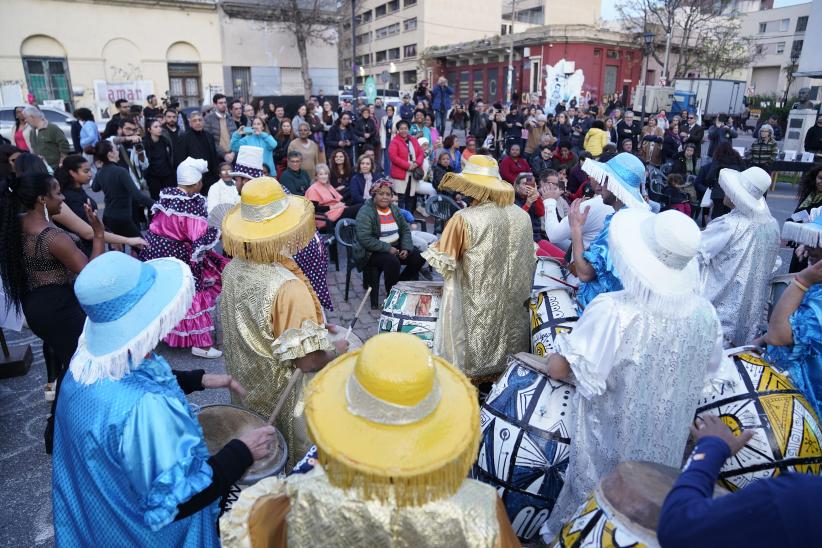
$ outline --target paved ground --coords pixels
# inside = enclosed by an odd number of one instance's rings
[[[43,450],[42,435],[48,406],[44,401],[42,388],[45,381],[45,369],[38,341],[29,331],[19,334],[6,334],[12,344],[32,344],[35,350],[35,361],[27,376],[0,380],[0,488],[4,501],[4,510],[0,515],[0,546],[16,547],[25,546],[53,546],[50,486],[51,477],[50,462]],[[363,294],[361,275],[355,271],[352,275],[350,301],[344,303],[345,271],[343,252],[340,272],[330,271],[329,280],[336,311],[329,314],[328,321],[347,326]],[[159,350],[176,369],[204,368],[210,372],[224,372],[224,360],[204,360],[193,357],[190,353],[161,346]],[[767,198],[775,217],[781,221],[788,217],[795,207],[796,199],[794,190],[790,185],[780,184]],[[363,340],[376,333],[379,313],[371,310],[367,303],[354,331]],[[228,403],[228,394],[224,389],[193,394],[190,399],[194,404]],[[790,257],[790,250],[782,250],[783,270],[787,268]],[[749,143],[740,139],[739,146]]]

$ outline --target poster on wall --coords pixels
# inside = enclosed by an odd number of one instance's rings
[[[575,69],[575,63],[562,59],[553,66],[548,65],[544,67],[545,73],[544,77],[546,102],[545,107],[546,114],[553,114],[557,105],[564,100],[567,106],[570,99],[576,99],[577,103],[580,103],[584,79],[584,75],[582,69]]]
[[[106,119],[110,118],[114,111],[113,107],[115,102],[119,99],[125,99],[133,104],[144,105],[147,96],[154,93],[153,81],[149,80],[139,80],[120,82],[107,82],[103,80],[94,80],[94,93],[96,109],[95,116],[99,119]]]

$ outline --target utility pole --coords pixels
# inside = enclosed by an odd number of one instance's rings
[[[514,26],[516,18],[516,4],[517,0],[511,0],[511,20],[510,39],[509,56],[508,79],[506,97],[507,102],[510,104],[512,100],[513,92],[514,67],[513,63],[514,59]]]
[[[662,73],[665,80],[665,85],[670,86],[671,84],[668,77],[668,70],[670,50],[672,36],[673,30],[673,25],[669,25],[670,30],[667,34],[665,53],[663,69]]]
[[[357,84],[357,73],[356,52],[356,25],[355,4],[355,0],[351,0],[351,49],[352,57],[351,61],[352,81],[352,105],[356,105],[358,97]]]

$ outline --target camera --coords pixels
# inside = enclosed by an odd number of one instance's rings
[[[144,148],[142,141],[139,141],[134,144],[134,150],[138,152],[143,152]]]

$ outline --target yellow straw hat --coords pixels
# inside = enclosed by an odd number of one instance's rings
[[[420,339],[410,334],[384,333],[369,339],[362,348],[342,355],[316,375],[307,389],[305,412],[309,433],[317,447],[319,460],[332,484],[339,487],[357,489],[364,499],[376,499],[400,506],[413,506],[453,495],[465,479],[477,455],[480,429],[476,391],[465,376],[442,358],[435,357]]]
[[[315,233],[314,207],[310,201],[302,197],[287,194],[276,179],[269,177],[259,177],[244,184],[241,194],[241,201],[226,214],[222,222],[222,236],[224,249],[229,255],[260,263],[266,263],[290,256],[306,246]]]
[[[513,186],[500,178],[497,161],[491,156],[474,154],[470,157],[464,165],[461,173],[447,173],[443,178],[439,186],[441,188],[469,196],[480,202],[491,201],[501,206],[513,205],[515,196]]]

